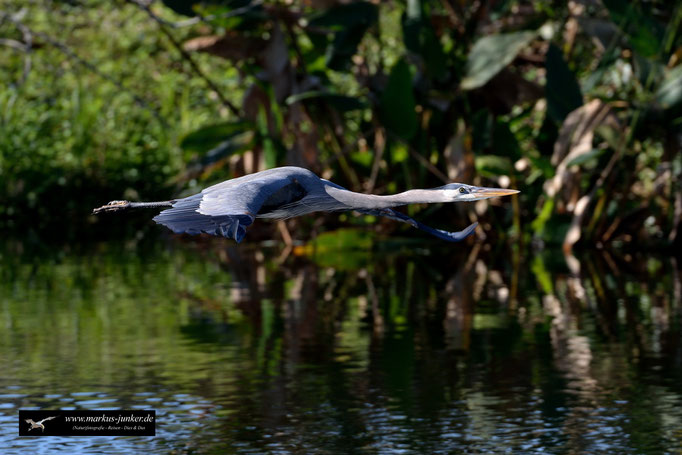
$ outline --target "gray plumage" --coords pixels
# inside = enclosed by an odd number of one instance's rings
[[[477,222],[460,232],[449,232],[431,228],[393,209],[398,206],[415,203],[427,203],[471,201],[518,193],[514,190],[478,187],[455,183],[431,189],[416,189],[393,195],[384,196],[356,193],[319,177],[310,171],[299,167],[279,167],[229,180],[204,189],[201,193],[181,199],[161,202],[142,202],[114,201],[93,211],[94,213],[139,207],[171,207],[154,216],[154,221],[168,227],[176,233],[198,234],[203,233],[231,238],[239,242],[244,238],[247,228],[258,218],[284,219],[320,211],[343,211],[354,210],[362,213],[386,217],[409,224],[447,241],[459,241],[471,234]]]

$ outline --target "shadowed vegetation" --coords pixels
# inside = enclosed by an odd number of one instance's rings
[[[8,63],[2,73],[0,159],[0,216],[6,226],[49,225],[57,213],[63,221],[85,220],[88,209],[109,199],[151,199],[174,196],[219,180],[277,165],[292,164],[307,167],[353,190],[384,193],[454,181],[521,188],[524,192],[509,210],[488,212],[487,223],[518,236],[564,245],[567,250],[582,239],[591,244],[664,244],[676,241],[682,209],[680,130],[682,124],[681,7],[677,2],[476,2],[422,1],[362,2],[311,1],[288,4],[262,1],[154,2],[23,3],[10,0],[0,14],[1,57]],[[484,216],[485,205],[438,212],[444,223],[459,224],[468,210]]]

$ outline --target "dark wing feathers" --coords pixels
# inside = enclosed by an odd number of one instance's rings
[[[286,176],[272,174],[259,179],[238,178],[208,188],[198,194],[176,201],[171,208],[163,211],[153,219],[158,223],[165,225],[176,233],[198,234],[203,232],[213,235],[231,238],[239,242],[244,238],[247,227],[251,225],[266,200],[272,195],[296,181]]]

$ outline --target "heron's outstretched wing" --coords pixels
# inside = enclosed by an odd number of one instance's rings
[[[202,232],[214,235],[228,237],[240,242],[246,233],[246,228],[253,223],[256,216],[266,202],[271,201],[286,203],[290,196],[301,193],[301,187],[295,179],[286,175],[273,173],[255,178],[256,174],[230,180],[210,187],[198,194],[176,201],[171,208],[163,211],[153,219],[158,223],[165,225],[176,233],[198,234]]]
[[[428,233],[443,240],[451,242],[458,242],[464,239],[473,233],[478,223],[476,222],[461,231],[451,232],[432,228],[400,212],[395,211],[391,209],[379,209],[375,210],[358,210],[359,212],[371,215],[386,217],[398,221],[407,223],[412,226]]]
[[[39,422],[37,423],[42,423],[46,421],[54,419],[59,416],[52,416],[47,418],[46,418],[42,420]]]

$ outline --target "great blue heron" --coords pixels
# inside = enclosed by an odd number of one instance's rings
[[[473,201],[518,193],[518,190],[479,187],[457,183],[453,183],[430,189],[413,189],[398,194],[385,196],[356,193],[319,177],[309,170],[297,167],[279,167],[225,181],[205,189],[200,193],[185,198],[159,202],[143,202],[113,201],[104,206],[94,209],[93,213],[134,208],[172,207],[163,211],[154,218],[157,223],[165,225],[176,233],[198,234],[202,232],[234,239],[239,242],[243,239],[247,228],[257,218],[284,219],[320,211],[346,211],[353,210],[365,214],[380,216],[407,223],[441,239],[452,242],[460,241],[472,233],[478,223],[474,223],[462,231],[450,232],[429,227],[391,208],[414,203],[433,203]]]

